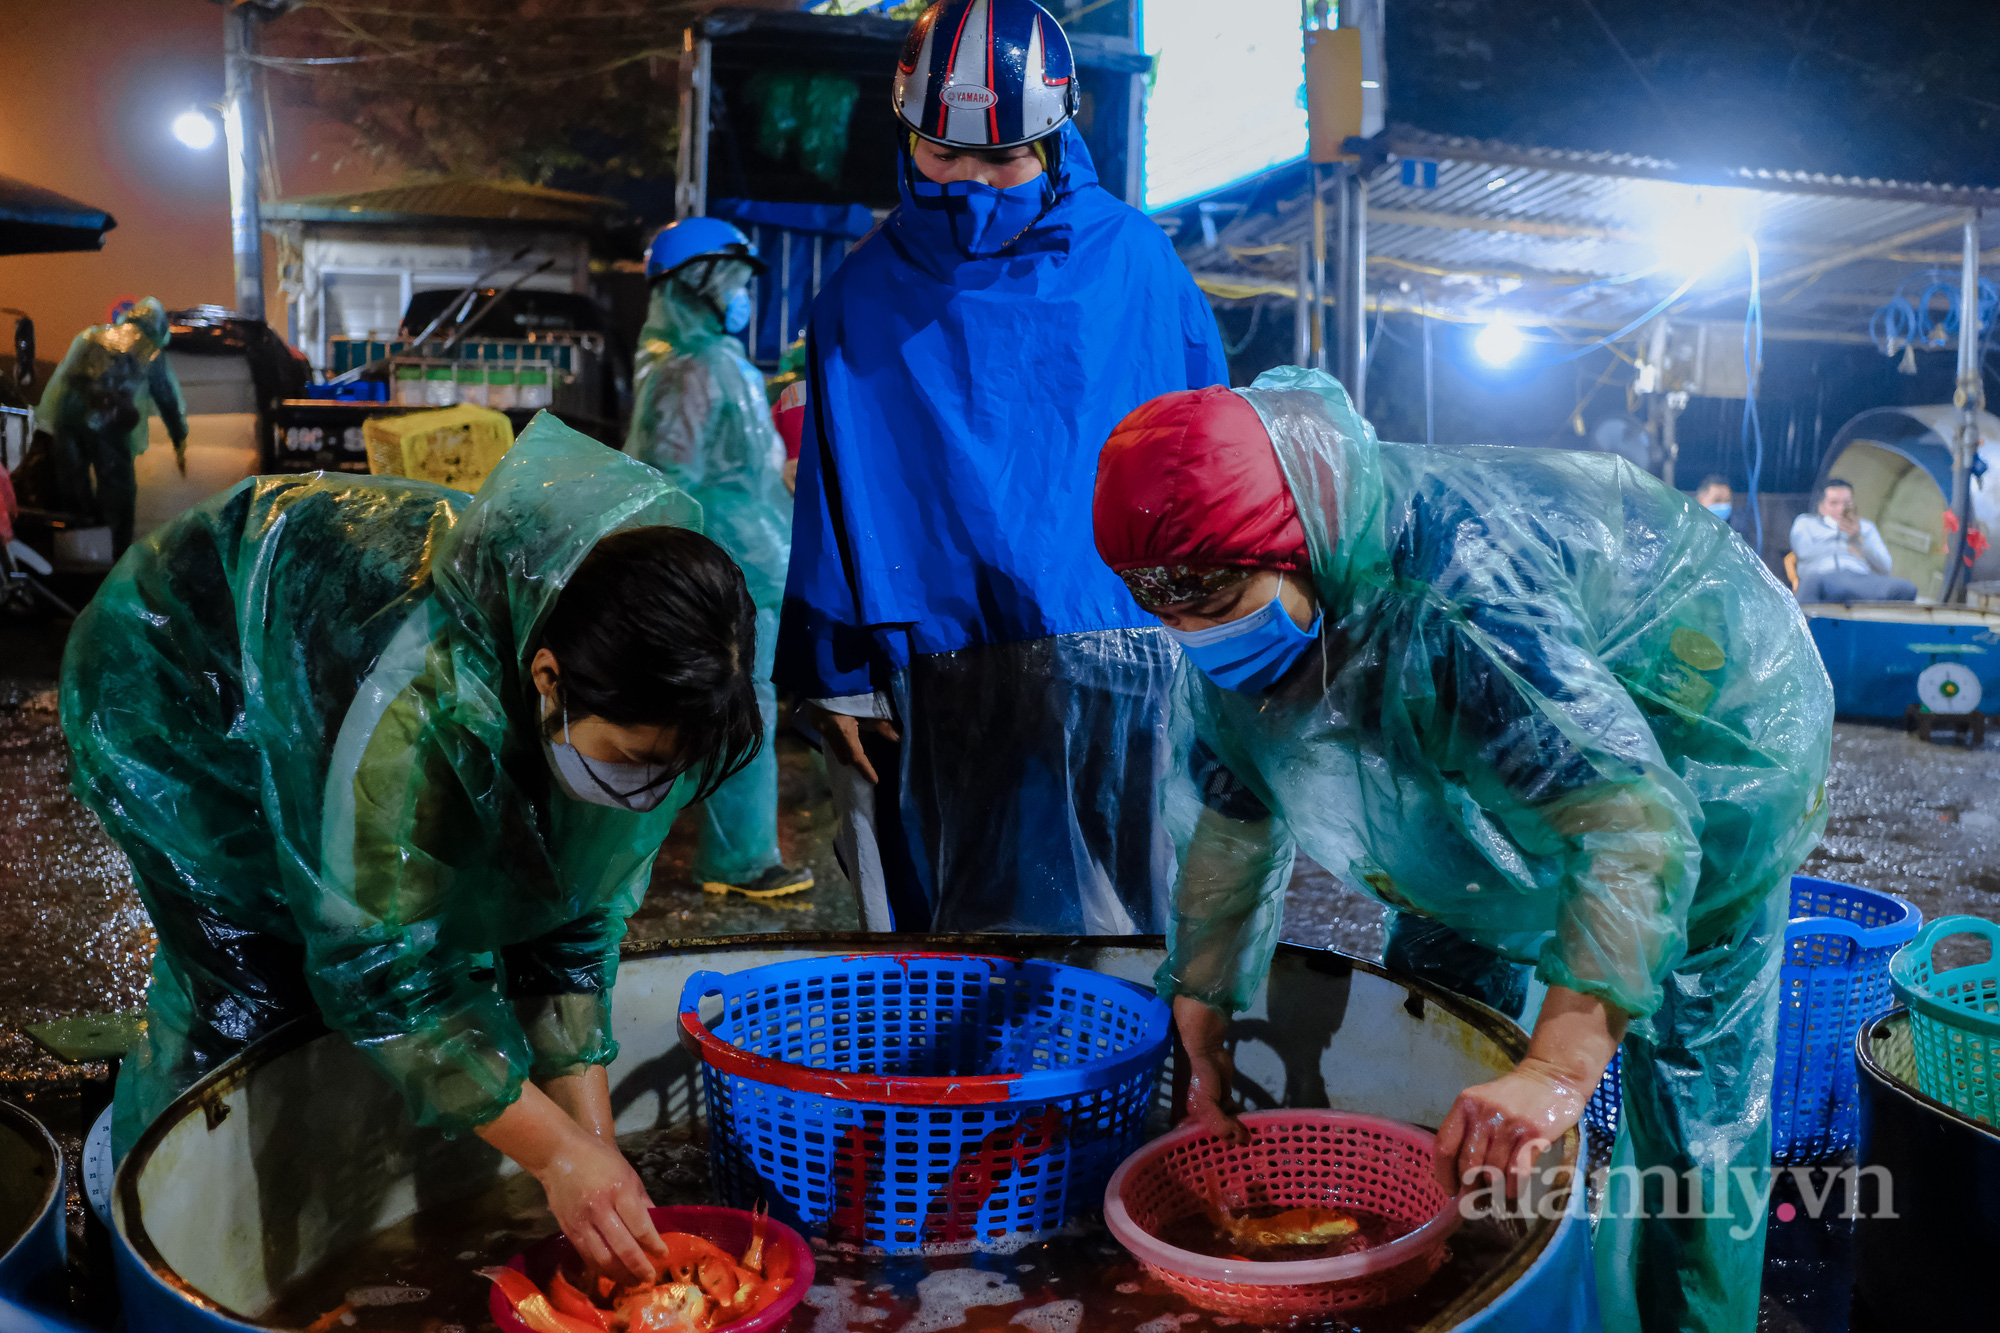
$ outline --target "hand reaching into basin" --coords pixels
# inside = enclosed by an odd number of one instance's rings
[[[558,1225],[593,1269],[618,1281],[640,1283],[655,1281],[667,1251],[649,1217],[650,1200],[640,1179],[612,1141],[567,1114],[559,1102],[532,1083],[523,1089],[521,1097],[497,1118],[477,1130],[481,1137],[519,1164],[542,1185]]]
[[[1176,1024],[1192,1068],[1186,1109],[1207,1131],[1232,1142],[1246,1142],[1250,1131],[1230,1111],[1233,1062],[1224,1042],[1229,1019],[1220,1011],[1189,996],[1177,996],[1173,1008]]]
[[[1576,1123],[1621,1040],[1627,1023],[1626,1015],[1591,997],[1560,987],[1552,987],[1542,1007],[1527,1056],[1508,1074],[1460,1093],[1435,1140],[1439,1182],[1452,1191],[1478,1182],[1483,1167],[1505,1175],[1506,1193],[1513,1197],[1543,1151]]]

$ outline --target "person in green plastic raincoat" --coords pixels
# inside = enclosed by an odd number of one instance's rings
[[[1438,1135],[1440,1176],[1462,1186],[1507,1179],[1574,1124],[1622,1039],[1624,1103],[1616,1173],[1597,1241],[1606,1328],[1751,1332],[1757,1319],[1766,1199],[1770,1101],[1788,880],[1822,832],[1833,707],[1830,683],[1792,599],[1722,522],[1620,459],[1590,453],[1380,444],[1330,377],[1285,367],[1244,388],[1165,394],[1128,415],[1103,449],[1093,507],[1098,551],[1183,648],[1175,699],[1176,781],[1162,798],[1182,856],[1167,958],[1157,978],[1195,1063],[1189,1109],[1219,1133],[1241,1132],[1228,1113],[1227,1015],[1245,1006],[1268,972],[1295,849],[1395,909],[1386,962],[1522,1016],[1527,964],[1548,984],[1525,1060],[1510,1074],[1461,1094]],[[1668,1217],[1660,1176],[1701,1167],[1707,1216]]]
[[[131,545],[137,494],[135,458],[148,447],[147,418],[157,411],[171,437],[179,470],[186,475],[187,415],[179,383],[165,354],[171,336],[167,315],[158,299],[147,296],[107,325],[93,326],[78,334],[50,379],[37,410],[38,425],[54,438],[55,480],[64,507],[95,516],[112,528],[114,555]]]
[[[64,659],[60,700],[78,794],[127,854],[159,938],[144,1038],[119,1072],[113,1138],[121,1156],[169,1101],[225,1059],[292,1018],[314,1012],[366,1052],[421,1125],[481,1135],[542,1181],[556,1219],[598,1269],[651,1277],[646,1251],[658,1251],[642,1185],[615,1147],[605,1069],[618,1050],[609,1027],[618,945],[676,812],[744,764],[760,745],[757,709],[746,668],[756,650],[754,610],[739,570],[699,529],[699,507],[658,474],[540,414],[472,497],[420,481],[326,473],[251,478],[163,526],[125,556],[74,627]]]
[[[699,882],[736,886],[758,897],[783,896],[813,887],[812,870],[782,865],[777,839],[776,689],[771,680],[779,611],[790,554],[791,511],[784,447],[773,424],[764,382],[734,335],[747,326],[750,299],[747,284],[763,267],[743,232],[718,218],[689,218],[663,228],[650,245],[647,271],[653,287],[635,367],[633,412],[625,452],[653,466],[701,503],[708,532],[742,567],[757,609],[758,653],[754,675],[765,740],[756,759],[701,804],[694,873]]]

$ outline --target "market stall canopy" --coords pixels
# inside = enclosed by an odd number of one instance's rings
[[[1518,324],[1600,334],[1621,329],[1659,306],[1679,319],[1742,321],[1751,287],[1749,239],[1755,244],[1768,337],[1866,343],[1871,315],[1915,280],[1905,298],[1918,298],[1928,266],[1958,274],[1962,225],[1970,209],[1987,210],[1980,237],[1985,265],[2000,259],[2000,190],[1762,169],[1703,170],[1640,155],[1556,150],[1453,137],[1397,125],[1371,141],[1366,217],[1370,307],[1480,323],[1502,315]],[[1178,209],[1177,246],[1204,289],[1220,300],[1296,295],[1299,244],[1310,244],[1312,209],[1306,167],[1293,163],[1236,190]],[[1322,185],[1330,216],[1338,201],[1330,180]]]
[[[9,176],[0,176],[0,255],[14,255],[101,250],[104,233],[117,226],[115,219],[103,210]]]
[[[605,197],[514,182],[447,178],[354,192],[304,196],[264,204],[262,212],[267,221],[436,225],[450,223],[558,229],[594,230],[610,222],[624,205]]]

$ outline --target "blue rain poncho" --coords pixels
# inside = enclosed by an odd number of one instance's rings
[[[128,553],[75,625],[64,659],[60,705],[78,793],[126,853],[159,936],[145,1039],[120,1072],[115,1136],[123,1148],[178,1091],[279,1022],[315,1010],[358,1045],[402,1092],[416,1122],[458,1132],[488,1121],[518,1097],[523,1081],[611,1061],[610,991],[625,920],[642,898],[655,854],[696,780],[684,775],[657,810],[643,814],[570,800],[552,782],[527,669],[545,619],[570,574],[603,535],[653,523],[699,527],[698,507],[656,473],[541,414],[472,497],[417,481],[332,474],[251,478],[162,527]]]
[[[763,377],[745,356],[740,342],[725,331],[721,312],[752,275],[747,263],[721,262],[684,269],[654,284],[636,361],[633,414],[624,451],[654,467],[701,503],[705,532],[740,565],[757,611],[755,684],[765,739],[754,760],[722,783],[702,804],[693,873],[698,880],[744,885],[780,861],[777,837],[776,689],[771,681],[778,617],[790,553],[791,497],[783,482],[784,446],[771,417]]]
[[[890,702],[902,735],[893,820],[921,887],[928,919],[898,910],[897,928],[1112,932],[1161,928],[1172,850],[1151,811],[1165,764],[1164,708],[1176,653],[1092,551],[1090,504],[1097,449],[1123,414],[1159,393],[1227,380],[1214,315],[1159,227],[1100,188],[1079,132],[1065,124],[1058,171],[993,205],[992,193],[924,182],[905,166],[901,204],[839,267],[813,303],[793,549],[775,670],[779,684],[806,698],[877,696]]]
[[[919,207],[906,171],[901,206],[837,268],[814,302],[809,334],[809,397],[800,458],[794,541],[778,664],[778,682],[805,697],[849,696],[888,688],[888,671],[920,655],[1085,631],[1154,628],[1095,555],[1089,514],[1097,451],[1124,414],[1157,394],[1228,381],[1213,311],[1157,225],[1101,189],[1079,132],[1066,123],[1054,205],[997,259],[966,260],[958,247],[974,226],[940,208]]]
[[[1285,367],[1242,390],[1269,432],[1305,531],[1325,623],[1318,643],[1282,681],[1258,695],[1219,689],[1185,663],[1175,684],[1175,779],[1163,795],[1183,862],[1160,990],[1239,1010],[1269,969],[1295,849],[1404,914],[1446,927],[1415,950],[1434,977],[1484,998],[1511,961],[1635,1016],[1624,1042],[1625,1100],[1617,1162],[1646,1171],[1761,1174],[1768,1166],[1770,1101],[1787,883],[1825,827],[1832,689],[1795,602],[1725,524],[1622,460],[1593,453],[1379,444],[1330,377]],[[1645,1202],[1608,1208],[1597,1238],[1607,1328],[1747,1333],[1755,1326],[1765,1212],[1736,1191],[1702,1219],[1667,1220],[1654,1176]]]

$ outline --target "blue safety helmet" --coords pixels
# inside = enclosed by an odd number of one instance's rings
[[[664,227],[655,235],[649,246],[646,261],[646,277],[649,283],[698,258],[731,259],[748,263],[756,274],[766,273],[767,267],[757,256],[756,247],[739,228],[719,218],[698,216],[679,220]]]
[[[1050,136],[1077,112],[1080,97],[1068,38],[1054,17],[1033,0],[940,0],[917,17],[904,42],[893,85],[894,112],[907,129],[935,143],[966,148],[1008,148]]]

